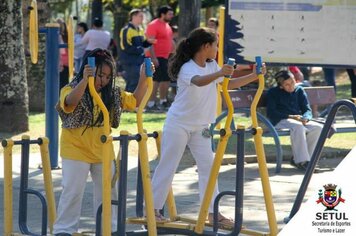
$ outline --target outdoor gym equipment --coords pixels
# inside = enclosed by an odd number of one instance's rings
[[[200,210],[199,214],[198,219],[191,219],[182,217],[177,215],[173,197],[173,193],[172,195],[171,192],[167,198],[167,205],[170,216],[171,222],[157,222],[158,234],[173,234],[196,235],[216,235],[216,232],[213,232],[204,230],[205,225],[208,214],[208,209],[213,193],[224,153],[226,148],[227,142],[232,133],[230,128],[230,124],[232,120],[233,108],[227,89],[229,81],[230,76],[225,76],[222,87],[225,100],[228,101],[229,107],[228,117],[225,123],[225,128],[220,131],[221,136],[220,140],[215,157],[213,166],[210,175],[208,185],[206,189],[203,201]],[[229,59],[228,64],[233,65],[235,60]],[[147,222],[148,227],[150,222]]]
[[[12,149],[14,145],[21,145],[21,165],[20,178],[19,201],[19,215],[18,222],[20,231],[25,235],[32,235],[36,236],[41,235],[47,235],[47,223],[48,221],[51,234],[53,230],[53,226],[56,216],[55,200],[53,190],[51,171],[48,149],[48,139],[44,137],[36,140],[30,140],[30,136],[23,135],[21,141],[14,141],[11,139],[6,139],[2,141],[2,145],[4,148],[4,232],[3,236],[10,236],[14,234],[13,229],[13,179],[12,174],[13,170],[12,165]],[[43,176],[45,187],[45,193],[46,197],[40,192],[34,189],[28,187],[29,163],[29,156],[30,144],[36,144],[40,145],[40,149],[42,162]],[[28,196],[30,194],[38,197],[42,205],[42,222],[41,233],[38,234],[31,232],[27,224]]]
[[[325,123],[322,130],[315,148],[312,155],[308,166],[303,179],[294,203],[289,216],[284,219],[284,222],[287,223],[290,221],[299,210],[302,203],[309,184],[312,176],[314,172],[316,165],[320,158],[322,149],[328,136],[328,133],[333,123],[337,112],[340,107],[345,107],[349,108],[352,113],[355,122],[356,124],[356,104],[348,100],[344,99],[345,100],[340,100],[334,103],[331,108],[329,112]]]
[[[29,39],[31,59],[32,63],[37,63],[38,59],[38,33],[44,33],[46,36],[46,49],[45,82],[45,112],[46,116],[45,120],[46,124],[46,136],[50,139],[49,147],[51,163],[51,168],[58,168],[58,115],[55,106],[59,98],[59,48],[63,48],[68,47],[69,61],[69,69],[70,73],[69,76],[71,77],[73,73],[74,49],[74,39],[72,17],[68,18],[67,26],[68,34],[68,44],[59,44],[59,23],[47,23],[44,28],[41,28],[38,32],[37,6],[36,0],[32,0],[29,8],[30,12],[29,27]]]
[[[104,132],[100,138],[103,145],[102,152],[102,193],[103,223],[102,221],[103,229],[103,235],[107,236],[111,235],[111,174],[111,162],[109,152],[110,154],[110,148],[112,144],[112,136],[110,136],[109,114],[107,109],[105,105],[101,99],[95,88],[94,82],[95,80],[93,76],[89,76],[89,90],[91,95],[98,105],[103,114],[103,118]],[[88,63],[91,68],[95,68],[95,57],[88,57]]]
[[[130,140],[135,140],[139,142],[139,172],[142,175],[138,177],[142,180],[146,209],[146,217],[148,224],[148,231],[143,231],[149,234],[148,235],[153,236],[157,235],[153,203],[153,198],[152,194],[150,172],[148,160],[147,145],[147,140],[149,136],[158,139],[159,133],[147,134],[143,128],[142,116],[143,110],[151,94],[153,85],[152,81],[151,60],[147,58],[145,60],[145,64],[148,88],[142,100],[137,112],[137,120],[138,134],[130,137],[128,131],[121,131],[119,138],[109,136],[110,131],[109,122],[109,117],[108,112],[100,97],[95,90],[93,77],[89,77],[89,86],[90,92],[94,99],[99,105],[104,117],[104,133],[101,137],[101,141],[104,145],[103,150],[103,203],[101,207],[100,206],[97,213],[96,230],[96,235],[100,235],[102,225],[103,229],[101,234],[105,236],[111,235],[111,204],[118,205],[118,235],[126,235],[125,229],[126,219],[126,207],[127,185],[127,169],[128,145]],[[111,188],[111,174],[110,159],[108,158],[109,150],[112,141],[120,141],[120,151],[117,160],[120,163],[117,165],[119,176],[119,197],[118,201],[111,201],[111,196],[110,192]],[[94,66],[93,59],[88,58],[88,62]],[[142,209],[138,209],[137,211],[142,217]],[[136,194],[142,197],[142,193],[138,193]],[[142,218],[138,218],[138,221],[142,221]],[[103,219],[101,221],[101,211]],[[114,180],[112,184],[116,184]]]
[[[259,86],[255,96],[251,104],[251,108],[252,128],[247,130],[242,126],[237,126],[237,130],[232,133],[237,136],[237,151],[236,155],[237,159],[236,166],[236,191],[229,191],[221,192],[216,198],[214,205],[214,222],[217,222],[217,212],[219,212],[218,204],[221,198],[226,195],[230,195],[235,196],[235,225],[233,230],[229,235],[237,235],[240,231],[245,234],[258,235],[266,235],[267,233],[241,228],[243,218],[242,214],[243,204],[244,172],[244,158],[238,158],[240,157],[244,157],[244,132],[254,135],[254,140],[257,157],[263,190],[269,225],[270,231],[269,235],[276,235],[277,231],[277,227],[274,208],[270,188],[267,168],[262,140],[262,130],[258,125],[257,120],[258,116],[257,109],[257,105],[261,97],[264,87],[264,77],[260,70],[262,66],[262,60],[260,57],[256,57],[256,61],[257,65],[256,70],[258,74]],[[218,117],[216,122],[211,126],[210,130],[212,134],[218,133],[214,129],[218,123],[225,117],[228,112],[224,112]],[[214,223],[213,230],[217,232],[217,223]],[[231,128],[235,129],[235,125],[231,124]]]

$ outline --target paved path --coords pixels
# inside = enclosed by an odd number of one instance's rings
[[[278,224],[279,229],[284,228],[283,218],[288,216],[303,177],[303,173],[295,169],[285,162],[280,174],[275,174],[274,164],[268,164],[270,179]],[[263,201],[261,184],[258,172],[258,165],[254,163],[245,164],[244,212],[244,225],[249,228],[268,232],[267,218]],[[181,162],[181,164],[174,180],[173,187],[176,198],[177,208],[180,214],[192,217],[196,217],[199,208],[197,178],[196,168],[189,159]],[[81,221],[81,229],[84,231],[92,231],[94,227],[93,212],[92,206],[93,192],[92,183],[89,182],[85,191]],[[137,158],[129,157],[128,188],[128,216],[134,216],[136,175],[137,171]],[[29,186],[44,192],[42,182],[42,171],[37,168],[40,161],[39,154],[32,154],[30,160],[30,175]],[[28,218],[29,226],[33,231],[38,232],[41,219],[40,214],[41,209],[37,198],[29,197]],[[220,172],[219,183],[220,191],[234,189],[235,180],[234,179],[234,165],[223,165]],[[13,161],[14,175],[14,230],[18,233],[17,218],[17,214],[19,182],[20,159],[20,155],[14,155]],[[333,170],[342,159],[340,158],[329,158],[327,159],[322,159],[319,164],[323,171],[313,176],[311,183],[312,186],[314,179],[326,178],[329,172]],[[0,163],[0,235],[2,235],[3,229],[3,156],[0,156]],[[61,180],[61,170],[52,171],[55,195],[57,203],[61,190],[60,182]],[[233,199],[226,197],[221,205],[221,211],[225,214],[232,217],[234,213],[232,207],[234,203]],[[138,227],[128,226],[128,229],[135,229]],[[310,193],[306,193],[306,199],[309,197]],[[155,165],[154,160],[151,165]]]

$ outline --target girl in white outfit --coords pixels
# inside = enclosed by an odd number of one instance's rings
[[[176,79],[178,90],[174,101],[168,112],[163,131],[161,150],[161,158],[153,176],[152,183],[156,220],[165,220],[159,212],[163,207],[167,197],[176,170],[187,145],[192,153],[197,165],[199,178],[199,189],[200,201],[202,201],[208,181],[214,157],[211,147],[211,139],[202,133],[207,130],[209,125],[215,121],[217,98],[217,84],[223,81],[223,75],[231,75],[234,70],[233,66],[225,64],[221,69],[214,59],[217,53],[217,47],[218,41],[216,32],[207,28],[197,28],[190,33],[187,39],[182,40],[178,46],[176,52],[170,60],[168,71],[172,79]],[[253,66],[253,73],[247,75],[239,78],[231,79],[228,88],[231,89],[243,86],[257,79],[255,68]],[[213,201],[218,193],[218,188],[216,185],[209,209],[209,220],[212,221],[213,217]],[[233,225],[233,221],[219,214],[219,223]],[[265,72],[265,66],[262,71]]]

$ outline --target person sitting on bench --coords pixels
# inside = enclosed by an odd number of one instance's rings
[[[267,97],[267,116],[273,125],[278,129],[289,129],[293,155],[291,162],[293,166],[301,170],[306,170],[307,167],[321,132],[323,125],[310,120],[312,119],[312,114],[308,99],[304,89],[300,86],[296,86],[296,82],[292,73],[286,70],[283,70],[276,73],[275,78],[277,82],[277,86],[268,90]]]

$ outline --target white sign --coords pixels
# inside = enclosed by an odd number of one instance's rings
[[[356,0],[344,0],[340,1],[328,0],[279,0],[249,1],[229,0],[227,7],[227,15],[225,29],[225,51],[226,57],[231,57],[236,58],[241,61],[254,61],[255,56],[261,56],[265,62],[279,63],[322,65],[356,66]]]

